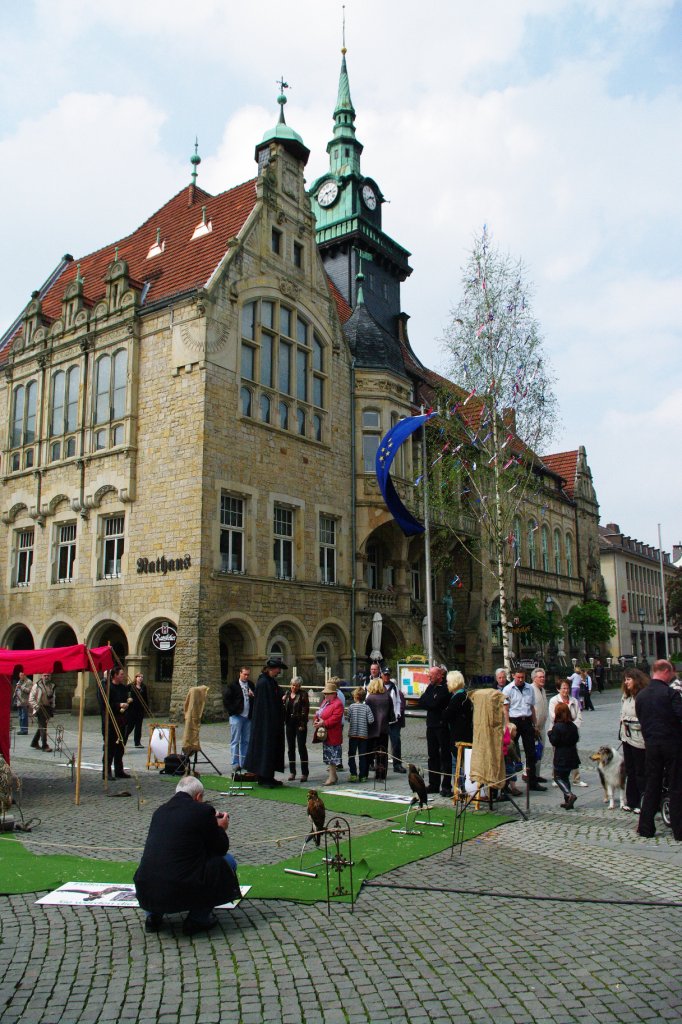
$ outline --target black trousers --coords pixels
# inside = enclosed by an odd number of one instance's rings
[[[126,743],[132,732],[135,745],[139,746],[141,743],[142,728],[144,716],[142,713],[139,717],[132,718],[128,717],[126,733]]]
[[[124,771],[123,762],[123,757],[125,750],[124,744],[118,741],[118,735],[115,727],[110,720],[108,732],[108,742],[104,751],[103,762],[103,773],[107,772],[111,775],[113,761],[113,772],[118,777],[122,776]],[[122,736],[125,737],[127,729],[126,721],[124,717],[117,717],[116,721]]]
[[[309,773],[309,767],[308,754],[306,742],[307,738],[307,727],[303,731],[299,731],[297,721],[287,721],[285,724],[285,729],[287,744],[287,752],[290,774],[294,774],[296,770],[296,749],[298,749],[298,753],[301,765],[301,775],[307,777]]]
[[[631,808],[640,808],[646,785],[645,762],[646,752],[644,748],[637,748],[628,743],[624,742],[622,746],[626,773],[626,791],[625,798],[627,806]]]
[[[452,792],[452,757],[450,746],[449,729],[445,726],[427,726],[426,733],[429,785],[429,789],[448,792]]]
[[[510,723],[516,725],[517,729],[517,735],[523,744],[528,781],[531,786],[536,783],[535,733],[531,717],[515,718],[510,716]]]
[[[640,836],[653,837],[656,831],[655,824],[655,816],[660,807],[664,772],[666,774],[669,792],[671,822],[673,837],[682,842],[682,751],[678,744],[666,744],[648,741],[645,753],[645,788],[637,832]]]

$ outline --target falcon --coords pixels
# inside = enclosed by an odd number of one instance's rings
[[[413,764],[409,764],[407,780],[411,790],[415,795],[412,800],[413,804],[418,802],[420,808],[428,806],[428,796],[426,786],[424,780],[417,767]]]
[[[311,788],[308,792],[307,812],[311,823],[311,831],[306,839],[306,843],[313,839],[318,848],[321,843],[321,838],[319,833],[324,829],[325,819],[325,806],[323,801],[319,798],[317,790]]]

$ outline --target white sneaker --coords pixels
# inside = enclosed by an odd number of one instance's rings
[[[557,788],[557,784],[556,781],[552,781],[551,786]]]
[[[589,785],[585,782],[583,781],[579,781],[573,784],[583,788],[587,788],[588,786]]]

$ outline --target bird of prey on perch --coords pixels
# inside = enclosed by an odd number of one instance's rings
[[[325,805],[315,789],[310,789],[308,792],[307,813],[311,823],[311,831],[306,839],[306,843],[312,839],[318,848],[321,843],[321,838],[319,833],[324,829],[325,819]]]

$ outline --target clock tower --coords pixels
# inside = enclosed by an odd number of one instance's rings
[[[358,274],[362,275],[364,304],[381,326],[396,337],[398,332],[398,319],[401,312],[400,285],[412,271],[408,261],[410,253],[390,238],[382,229],[382,205],[385,199],[376,181],[362,174],[361,167],[362,143],[356,138],[355,111],[351,98],[346,60],[346,50],[344,46],[334,118],[333,136],[328,144],[329,170],[313,182],[310,191],[313,213],[316,220],[316,240],[327,273],[349,304],[355,308],[358,300]]]

